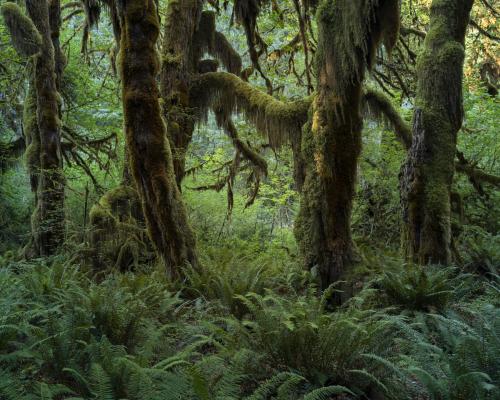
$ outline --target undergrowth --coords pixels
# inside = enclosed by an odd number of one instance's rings
[[[8,400],[27,399],[202,399],[306,399],[494,399],[500,396],[499,286],[497,276],[484,276],[438,267],[417,268],[386,258],[390,267],[385,274],[374,274],[383,259],[374,260],[360,270],[361,290],[341,308],[335,308],[328,299],[336,288],[319,293],[308,273],[301,271],[292,261],[263,259],[226,254],[218,258],[224,262],[217,264],[207,259],[203,270],[188,270],[185,282],[169,283],[162,272],[153,268],[127,273],[111,272],[97,276],[62,257],[30,262],[14,262],[10,256],[0,260],[0,398]]]

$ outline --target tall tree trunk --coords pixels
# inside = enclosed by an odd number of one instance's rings
[[[317,94],[311,109],[310,121],[304,127],[302,143],[303,158],[305,165],[305,179],[302,191],[300,212],[296,224],[296,236],[307,268],[317,267],[323,289],[341,278],[343,273],[354,262],[354,251],[350,226],[358,159],[361,149],[361,139],[362,121],[360,112],[362,85],[366,68],[370,67],[379,43],[383,40],[387,48],[392,48],[398,35],[399,8],[397,0],[323,0],[318,9],[319,40],[316,63],[317,67]]]
[[[39,169],[37,189],[37,201],[36,208],[32,217],[33,243],[34,255],[45,256],[53,254],[64,240],[64,191],[65,181],[62,167],[60,125],[60,107],[57,80],[59,76],[57,66],[53,39],[58,38],[60,22],[54,22],[60,17],[54,17],[52,27],[48,1],[32,0],[26,0],[27,11],[42,38],[41,50],[35,59],[34,81],[37,100],[37,121],[40,140],[39,153]],[[51,10],[60,5],[58,1],[52,1]]]
[[[167,129],[173,156],[173,165],[177,183],[179,187],[185,174],[185,159],[188,146],[191,141],[195,124],[194,116],[190,110],[189,97],[190,74],[195,71],[197,60],[193,58],[193,38],[199,23],[203,6],[203,0],[173,0],[169,2],[164,31],[164,41],[162,51],[162,64],[160,78],[161,96],[163,100],[163,114],[167,123]]]
[[[195,239],[188,222],[186,210],[176,183],[171,150],[166,135],[166,131],[160,108],[158,87],[156,81],[159,68],[159,61],[156,50],[156,44],[159,33],[159,23],[156,2],[152,0],[130,0],[123,4],[122,15],[122,30],[120,50],[120,66],[126,138],[132,176],[143,203],[143,209],[150,237],[160,255],[164,260],[172,277],[179,276],[179,267],[187,263],[197,266],[197,259],[195,247]]]
[[[451,249],[450,193],[455,167],[457,133],[461,126],[463,117],[462,90],[463,65],[465,54],[464,45],[465,35],[473,0],[434,0],[431,7],[430,28],[424,43],[424,49],[417,63],[418,84],[416,106],[414,115],[412,144],[402,170],[400,186],[405,226],[404,241],[408,257],[419,263],[438,263],[446,265],[451,262]]]

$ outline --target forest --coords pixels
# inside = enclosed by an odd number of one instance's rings
[[[0,0],[0,400],[500,400],[500,0]]]

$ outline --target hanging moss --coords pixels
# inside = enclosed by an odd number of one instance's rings
[[[250,161],[259,171],[260,175],[267,176],[268,170],[267,161],[262,156],[252,149],[250,145],[241,140],[238,135],[237,129],[232,120],[230,115],[226,115],[220,108],[214,108],[217,123],[219,127],[223,128],[225,132],[232,141],[235,148],[242,157]]]
[[[304,127],[301,145],[304,180],[302,190],[300,211],[295,225],[295,233],[305,265],[317,271],[323,289],[341,279],[344,273],[356,260],[350,225],[356,178],[358,158],[361,150],[361,136],[362,124],[361,111],[362,87],[365,71],[371,67],[378,47],[383,40],[389,48],[393,45],[399,28],[399,0],[322,0],[317,9],[318,33],[318,49],[316,55],[317,94],[312,105],[308,123]]]
[[[226,69],[229,72],[239,76],[242,71],[242,61],[240,56],[222,33],[215,31],[215,38],[214,48],[212,49],[212,53],[221,63]]]
[[[301,136],[301,128],[307,119],[307,111],[310,105],[310,99],[306,99],[288,103],[282,102],[267,94],[262,92],[233,74],[222,72],[202,74],[192,82],[190,96],[193,100],[193,107],[196,107],[200,119],[206,118],[207,113],[215,103],[227,115],[234,113],[241,113],[263,134],[267,137],[272,147],[277,148],[286,143],[290,143],[293,138]]]
[[[403,145],[405,149],[409,149],[412,141],[412,134],[410,125],[405,121],[391,103],[389,99],[382,93],[374,89],[369,88],[364,91],[363,100],[365,108],[365,112],[372,117],[379,120],[383,120],[390,128],[394,130],[396,137]]]
[[[318,7],[317,16],[320,37],[325,38],[318,44],[318,54],[316,58],[316,65],[318,76],[341,98],[347,95],[353,85],[362,80],[366,68],[371,68],[375,58],[376,50],[382,41],[389,52],[395,44],[399,33],[399,0],[323,0]]]
[[[272,94],[273,90],[272,84],[268,77],[264,73],[260,65],[259,58],[261,54],[265,51],[265,44],[258,34],[257,31],[257,21],[261,8],[268,1],[262,0],[234,0],[233,16],[244,28],[250,57],[253,66],[259,73],[264,80],[269,94]],[[261,47],[260,51],[257,50],[257,44]]]
[[[193,64],[194,64],[207,52],[212,52],[214,48],[215,44],[216,20],[215,12],[209,11],[203,11],[194,33],[192,41],[191,55]]]
[[[12,43],[17,52],[21,55],[27,57],[35,55],[40,51],[42,44],[42,37],[30,18],[25,15],[17,4],[11,2],[7,2],[1,6],[0,11],[10,34]]]

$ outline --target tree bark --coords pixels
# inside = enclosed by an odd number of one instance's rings
[[[355,260],[355,253],[351,233],[351,215],[355,188],[358,158],[361,150],[361,134],[362,126],[361,109],[362,85],[366,68],[370,68],[376,51],[382,40],[389,50],[395,43],[399,26],[399,2],[395,0],[372,1],[368,0],[323,0],[319,5],[317,17],[318,25],[318,49],[316,55],[317,94],[311,109],[309,122],[304,126],[302,138],[302,150],[305,169],[305,180],[302,190],[300,211],[296,222],[295,233],[306,267],[316,268],[323,288],[338,281]]]
[[[425,38],[424,47],[417,64],[418,89],[413,123],[412,142],[405,164],[402,169],[400,187],[405,227],[403,241],[406,254],[412,260],[423,264],[436,263],[446,265],[451,263],[451,235],[450,202],[451,188],[455,166],[457,134],[461,126],[463,118],[462,90],[463,65],[465,54],[464,45],[465,35],[473,0],[434,0],[431,7],[429,31]]]
[[[39,165],[37,189],[37,204],[32,218],[33,244],[34,256],[46,256],[54,254],[64,240],[64,194],[65,180],[62,168],[60,122],[60,106],[57,79],[58,73],[53,39],[58,38],[60,23],[55,22],[58,18],[52,15],[50,11],[55,12],[59,2],[52,2],[49,11],[49,1],[27,0],[26,5],[28,13],[42,38],[41,52],[35,57],[34,83],[36,91],[37,105],[37,123],[40,140],[39,145]]]
[[[120,66],[126,139],[131,171],[137,189],[141,198],[149,235],[159,254],[166,263],[170,276],[174,278],[180,276],[179,268],[188,263],[194,266],[198,265],[194,235],[188,223],[187,212],[176,183],[172,156],[160,107],[159,99],[160,95],[156,81],[159,68],[159,61],[156,50],[156,44],[159,33],[159,22],[155,0],[130,0],[123,4]]]
[[[167,124],[167,131],[172,151],[174,171],[179,188],[185,173],[185,162],[186,152],[193,135],[195,121],[191,111],[189,97],[190,73],[196,72],[194,63],[198,61],[193,59],[193,38],[198,25],[203,7],[203,0],[174,0],[169,2],[164,31],[164,41],[162,51],[162,64],[160,78],[160,88],[163,101],[163,114]]]

